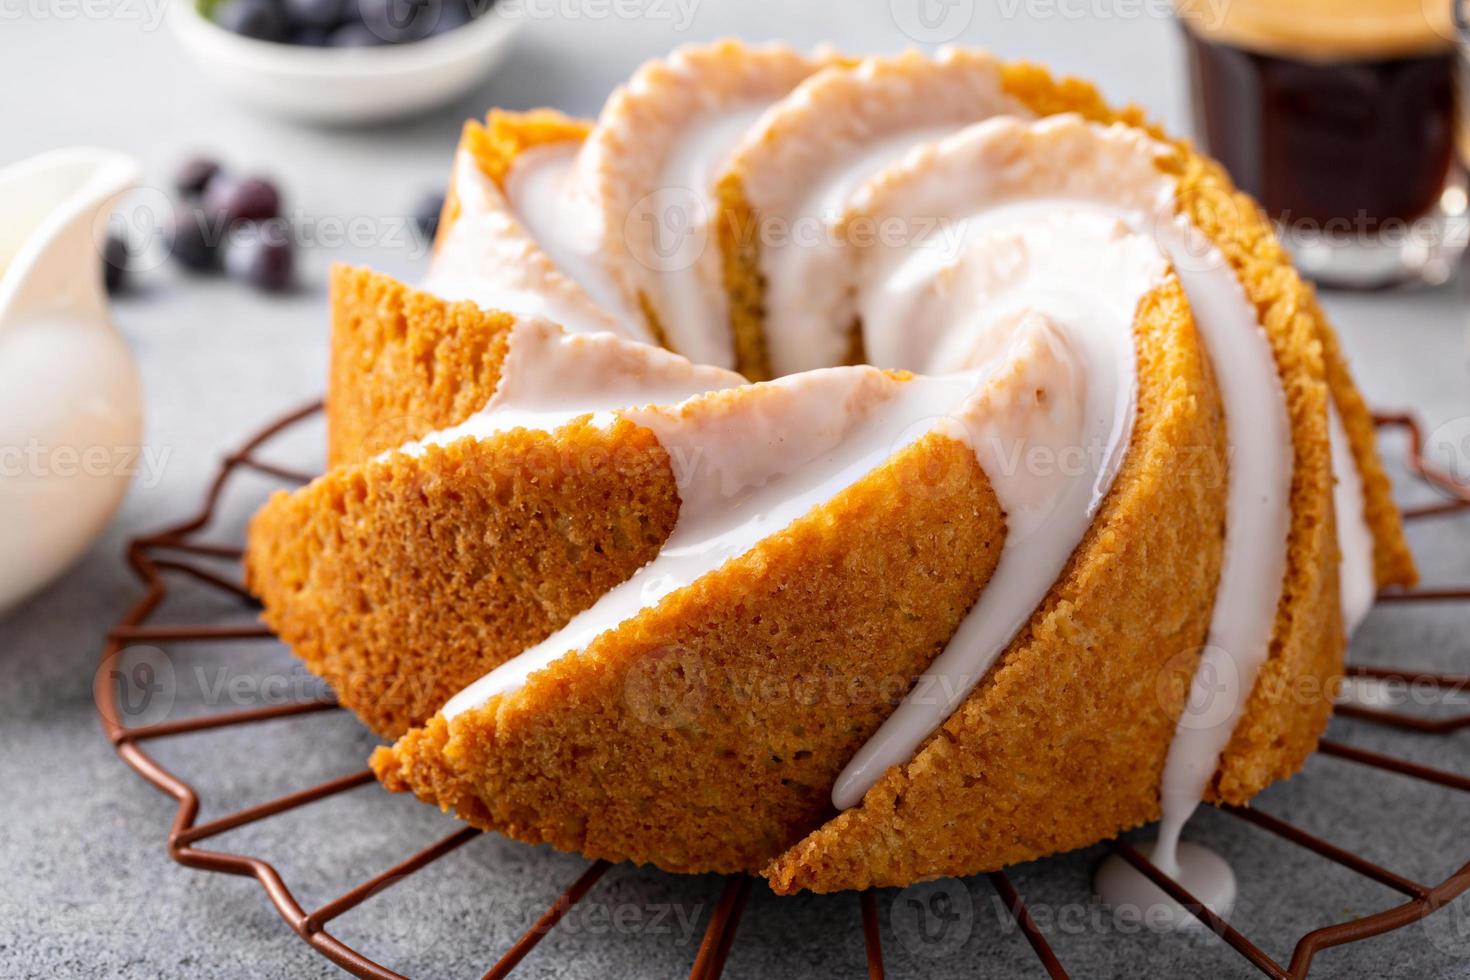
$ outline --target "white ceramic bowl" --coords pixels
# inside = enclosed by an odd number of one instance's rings
[[[501,61],[521,19],[504,17],[495,7],[463,27],[412,43],[360,48],[319,48],[262,41],[235,34],[203,17],[192,0],[177,0],[169,5],[168,21],[173,32],[197,66],[231,96],[274,113],[308,121],[334,123],[364,123],[399,117],[448,102],[484,79]]]

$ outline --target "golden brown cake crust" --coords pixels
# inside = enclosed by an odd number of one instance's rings
[[[1372,417],[1351,376],[1339,341],[1312,289],[1295,270],[1258,204],[1248,195],[1236,190],[1220,164],[1197,153],[1190,141],[1170,137],[1137,106],[1110,107],[1093,84],[1079,79],[1053,76],[1045,67],[1019,61],[1004,67],[1006,89],[1041,116],[1071,111],[1095,123],[1121,123],[1138,128],[1175,148],[1177,173],[1182,179],[1180,206],[1226,255],[1260,311],[1276,306],[1278,318],[1305,319],[1320,349],[1314,355],[1323,358],[1321,373],[1342,416],[1364,484],[1366,516],[1375,538],[1375,563],[1379,587],[1414,584],[1418,576],[1387,475],[1378,454]],[[1272,338],[1279,360],[1283,345]],[[1291,326],[1300,336],[1300,324]]]
[[[1169,563],[1183,553],[1149,537],[1179,531],[1180,514],[1118,533],[1125,550],[1109,556],[1118,566],[1107,574],[1094,571],[1086,548],[991,676],[907,764],[890,770],[865,799],[772,863],[766,872],[777,892],[838,890],[904,883],[933,875],[974,873],[1080,846],[1159,816],[1158,788],[1173,722],[1164,720],[1152,752],[1125,754],[1138,762],[1131,772],[1119,759],[1115,785],[1097,787],[1070,767],[1079,756],[1071,744],[1095,736],[1111,742],[1119,725],[1137,728],[1139,719],[1118,720],[1136,708],[1137,685],[1149,682],[1180,704],[1191,672],[1168,673],[1181,660],[1191,660],[1176,635],[1140,636],[1153,603],[1135,609],[1124,596],[1177,587],[1185,570]],[[1180,182],[1179,204],[1230,260],[1265,321],[1286,391],[1293,441],[1292,529],[1288,540],[1288,569],[1271,656],[1261,678],[1288,668],[1331,677],[1339,670],[1341,651],[1336,592],[1327,573],[1335,565],[1323,374],[1313,322],[1273,303],[1284,263],[1280,256],[1265,256],[1264,271],[1245,268],[1255,258],[1254,204],[1246,212],[1201,159],[1182,146],[1161,166]],[[1290,775],[1314,747],[1331,705],[1325,694],[1292,712],[1308,716],[1301,723],[1254,693],[1209,794],[1252,795],[1274,777]],[[1005,68],[1005,89],[1041,115],[1070,110],[1098,122],[1141,123],[1137,112],[1111,113],[1092,87],[1021,64]],[[1133,650],[1157,657],[1142,670],[1115,668]],[[1069,779],[1036,781],[1031,775],[1048,765],[1063,766]],[[1166,499],[1173,502],[1199,483],[1192,473]],[[1113,492],[1112,507],[1127,498],[1126,470]],[[1142,572],[1136,567],[1143,553],[1152,555]],[[1110,519],[1106,512],[1095,521],[1093,532]],[[1213,598],[1214,584],[1198,594]]]
[[[1139,410],[1129,454],[1101,511],[1046,602],[976,690],[906,766],[891,768],[858,806],[844,812],[763,869],[777,893],[865,888],[986,870],[1091,843],[1157,816],[1157,791],[1163,763],[1208,624],[1224,544],[1224,415],[1182,290],[1174,279],[1169,288],[1146,299],[1138,318]]]
[[[445,723],[440,717],[375,755],[374,766],[391,788],[408,789],[482,827],[600,857],[650,861],[668,870],[756,870],[831,811],[828,796],[837,773],[944,643],[988,576],[997,546],[997,514],[964,528],[994,503],[966,495],[987,486],[970,449],[933,436],[924,445],[949,447],[940,459],[902,455],[796,525],[603,637],[581,655],[556,662],[515,693]],[[1173,278],[1139,309],[1141,421],[1107,512],[1093,527],[1043,629],[1054,642],[1030,651],[1049,677],[1022,670],[1015,681],[1063,699],[1045,720],[1033,700],[1019,727],[1003,729],[1015,742],[1014,790],[1080,801],[1058,809],[1064,847],[1089,842],[1140,821],[1155,804],[1157,780],[1187,679],[1204,635],[1223,542],[1223,421],[1182,289]],[[891,698],[869,706],[742,698],[733,676],[749,691],[789,691],[804,678],[889,679]],[[1013,857],[1012,836],[1043,823],[1035,813],[1012,810],[994,816],[1006,830],[968,843],[979,860],[1002,864]],[[651,720],[636,692],[666,682],[669,674],[697,678],[697,711],[676,697],[674,717]],[[1096,730],[1097,738],[1069,737],[1066,766],[1050,757],[1059,744],[1034,736],[1048,725],[1064,731]],[[937,861],[956,862],[946,832],[938,832]],[[929,491],[917,498],[909,489],[918,479]],[[988,817],[967,811],[967,820],[982,826]],[[1085,652],[1070,645],[1092,636]]]
[[[1254,201],[1234,191],[1219,166],[1174,141],[1175,155],[1162,165],[1178,179],[1180,208],[1215,242],[1240,279],[1271,341],[1285,390],[1293,438],[1292,523],[1288,541],[1287,570],[1272,647],[1205,797],[1210,801],[1244,803],[1268,784],[1297,771],[1324,731],[1341,668],[1343,645],[1337,585],[1337,549],[1331,504],[1331,464],[1326,421],[1328,386],[1322,346],[1336,342],[1307,286],[1297,276]],[[1114,791],[1074,800],[1075,811],[1054,797],[1032,799],[1035,809],[1058,823],[1042,830],[1033,822],[992,823],[996,774],[983,764],[1025,765],[1031,737],[1051,687],[1048,674],[1067,651],[1035,633],[1012,648],[989,684],[978,691],[908,765],[891,771],[860,806],[842,815],[773,863],[766,873],[779,893],[806,888],[821,891],[904,883],[931,875],[982,871],[1082,845],[1108,835],[1089,809],[1139,802],[1139,794]],[[1039,68],[1023,65],[1006,68],[1006,89],[1040,114],[1072,110],[1093,121],[1143,125],[1136,109],[1113,114],[1089,85],[1073,80],[1056,81]],[[1407,555],[1385,483],[1372,483],[1368,512],[1382,553]],[[1070,631],[1094,635],[1076,620],[1114,583],[1100,580],[1077,596],[1065,624]],[[1118,830],[1158,817],[1158,770],[1152,770],[1153,799],[1118,823]],[[1086,729],[1085,704],[1056,709],[1047,716]],[[1371,430],[1356,424],[1349,430],[1357,453],[1374,455]],[[957,823],[952,815],[984,809],[985,819]],[[996,835],[1010,839],[1009,853],[997,854]],[[1333,382],[1356,396],[1344,371]],[[1064,730],[1040,738],[1067,739]]]
[[[332,271],[330,287],[332,325],[326,410],[329,466],[362,461],[438,429],[456,424],[483,407],[495,390],[514,318],[510,314],[486,312],[469,302],[447,303],[371,270],[337,265]]]
[[[592,126],[589,122],[570,117],[556,110],[543,108],[521,113],[496,109],[489,112],[483,125],[472,120],[467,122],[463,130],[460,145],[472,153],[484,174],[503,190],[506,176],[518,155],[531,147],[585,139]]]
[[[1223,536],[1223,426],[1220,405],[1178,284],[1147,301],[1139,320],[1141,404],[1133,449],[1103,512],[1057,587],[992,673],[908,765],[890,770],[860,805],[816,828],[826,790],[852,746],[830,735],[845,713],[799,714],[803,738],[824,718],[817,749],[795,748],[784,716],[763,715],[701,680],[698,703],[721,708],[715,719],[652,727],[628,699],[682,663],[658,650],[695,651],[697,665],[753,662],[780,677],[798,652],[859,672],[891,666],[887,647],[824,647],[812,595],[799,605],[777,587],[779,573],[804,587],[812,569],[834,576],[816,596],[847,596],[839,556],[849,553],[888,568],[897,542],[922,550],[892,506],[853,523],[826,508],[790,529],[806,552],[782,535],[640,616],[635,628],[603,636],[581,657],[562,660],[515,694],[448,723],[438,716],[373,758],[384,784],[456,810],[476,825],[598,856],[649,860],[675,870],[762,868],[777,891],[859,888],[983,870],[1086,844],[1156,817],[1163,757],[1207,626]],[[1174,141],[1180,207],[1219,245],[1261,315],[1282,375],[1293,432],[1293,519],[1286,581],[1273,647],[1208,793],[1210,800],[1240,802],[1299,768],[1326,724],[1342,655],[1326,408],[1335,399],[1362,472],[1380,585],[1412,582],[1415,572],[1376,452],[1372,425],[1314,295],[1296,275],[1253,201],[1235,192],[1218,166]],[[333,461],[361,459],[404,438],[459,422],[487,402],[497,378],[510,319],[435,300],[367,272],[340,269],[334,276],[334,344],[330,417]],[[370,637],[341,614],[343,596],[369,592],[410,618],[412,604],[387,577],[362,588],[345,572],[363,541],[344,544],[329,509],[353,487],[432,482],[453,497],[474,488],[473,467],[426,459],[332,474],[303,497],[276,499],[252,530],[252,584],[265,595],[271,621],[319,672],[373,673],[401,666],[379,643],[433,663],[439,641],[467,677],[471,654],[456,650],[455,616],[475,617],[475,603],[447,611],[436,626],[375,625]],[[1042,114],[1071,111],[1098,122],[1126,122],[1167,140],[1135,109],[1111,110],[1091,86],[1025,64],[1004,68],[1006,90]],[[752,254],[725,254],[742,365],[761,354],[758,266]],[[597,596],[569,571],[528,573],[519,554],[497,557],[571,597],[541,606],[537,625],[502,645],[533,643]],[[599,555],[590,574],[615,583],[651,556],[666,526],[639,546]],[[430,696],[397,713],[376,714],[377,689],[354,704],[380,731],[395,732],[433,711]],[[406,556],[417,557],[427,535],[411,531],[412,495],[405,494],[374,534],[400,534]],[[763,647],[738,616],[760,605],[765,626],[786,638],[795,622],[809,646]],[[936,557],[920,567],[935,581],[959,585],[978,568]],[[776,769],[758,770],[735,735],[768,734]],[[748,225],[736,185],[718,188],[730,229]],[[857,593],[835,628],[869,622]],[[728,773],[703,736],[737,753]],[[496,520],[490,506],[460,531],[471,541],[475,524]],[[913,627],[903,656],[918,660],[920,629]],[[589,513],[576,533],[590,541],[600,527]],[[496,636],[500,620],[480,616],[478,634]],[[472,557],[453,549],[431,558],[455,565]],[[396,423],[393,438],[374,443],[368,435]]]
[[[1418,582],[1418,570],[1404,534],[1402,516],[1392,497],[1392,486],[1376,447],[1376,430],[1371,411],[1353,380],[1338,338],[1331,328],[1310,286],[1304,286],[1308,290],[1307,305],[1311,315],[1321,326],[1320,336],[1327,376],[1333,399],[1346,430],[1363,483],[1366,515],[1369,527],[1374,531],[1374,559],[1376,580],[1380,589],[1390,586],[1410,587]]]
[[[727,174],[716,186],[717,213],[715,223],[715,237],[721,251],[723,284],[729,299],[729,310],[737,370],[754,381],[770,380],[771,375],[764,325],[764,282],[761,273],[756,219],[735,176]]]
[[[624,422],[607,431],[580,423],[553,436],[521,430],[429,448],[420,459],[394,454],[382,460],[336,468],[300,492],[276,494],[251,522],[246,559],[248,587],[264,601],[263,618],[371,729],[391,738],[426,720],[455,692],[556,629],[654,556],[673,527],[680,506],[668,457],[648,431]]]
[[[447,304],[388,277],[365,269],[337,266],[332,270],[330,286],[331,334],[327,405],[328,465],[364,460],[442,427],[453,426],[484,406],[494,392],[504,351],[504,337],[514,320],[507,313],[482,312],[472,303]],[[501,186],[516,156],[529,147],[584,138],[590,125],[547,108],[524,113],[490,111],[486,123],[466,122],[459,146],[470,153],[486,176]],[[459,216],[460,202],[451,184],[440,222],[439,241]]]
[[[600,858],[654,863],[668,871],[755,870],[831,813],[830,787],[837,773],[942,647],[995,567],[1004,535],[1003,515],[971,449],[946,437],[930,435],[786,529],[595,641],[579,655],[554,662],[516,692],[444,723],[441,717],[374,755],[374,766],[391,788],[409,789],[480,827]]]

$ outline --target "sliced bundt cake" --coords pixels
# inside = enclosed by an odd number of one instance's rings
[[[306,489],[274,498],[253,521],[246,565],[268,621],[374,730],[399,740],[372,760],[383,782],[516,838],[683,871],[761,871],[778,891],[860,888],[984,870],[1088,844],[1163,815],[1171,835],[1199,800],[1241,802],[1300,767],[1325,725],[1349,627],[1378,588],[1415,578],[1368,417],[1329,325],[1254,204],[1215,165],[1079,83],[968,51],[857,60],[724,43],[644,67],[592,125],[541,112],[467,125],[429,278],[417,289],[361,269],[334,272],[329,473]],[[1200,703],[1203,681],[1224,677],[1214,703]]]

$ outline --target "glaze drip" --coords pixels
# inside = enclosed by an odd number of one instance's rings
[[[696,397],[677,405],[617,410],[613,415],[652,430],[673,460],[693,461],[680,478],[681,507],[676,527],[654,560],[546,640],[488,674],[447,703],[442,711],[448,719],[518,688],[536,670],[565,655],[585,650],[592,640],[753,548],[887,462],[895,453],[934,431],[981,448],[1080,445],[1094,404],[1113,394],[1105,384],[1100,399],[1087,399],[1088,376],[1099,349],[1041,314],[1002,319],[994,355],[964,372],[904,380],[868,366],[821,369],[734,391]],[[1019,480],[1011,503],[1045,523],[1061,508],[1087,508],[1094,481],[1063,476],[1053,480]],[[536,416],[509,398],[486,410],[477,431],[491,431],[532,421],[551,427],[563,420]]]
[[[699,119],[665,156],[659,179],[712,212],[716,173],[742,177],[753,204],[821,232],[813,245],[763,243],[768,352],[779,381],[742,386],[739,376],[635,344],[650,333],[619,283],[647,276],[609,267],[559,202],[580,162],[574,144],[528,154],[512,171],[504,202],[472,175],[456,176],[469,214],[442,244],[430,282],[438,292],[549,317],[593,336],[569,338],[534,320],[515,327],[500,389],[482,414],[425,441],[436,444],[521,427],[550,431],[585,415],[600,426],[623,420],[650,429],[674,460],[696,461],[678,474],[681,508],[674,532],[654,560],[559,631],[456,695],[443,710],[451,718],[512,692],[534,673],[759,545],[930,432],[952,437],[973,449],[1007,514],[1007,534],[998,571],[926,675],[945,696],[906,699],[851,761],[832,789],[837,808],[853,807],[887,770],[905,764],[981,680],[1045,599],[1108,494],[1131,439],[1136,381],[1131,326],[1145,296],[1175,276],[1187,298],[1224,400],[1229,445],[1224,561],[1207,641],[1161,778],[1163,821],[1153,860],[1167,872],[1187,871],[1177,840],[1219,762],[1270,647],[1285,571],[1292,464],[1290,426],[1271,345],[1234,272],[1218,249],[1177,210],[1174,181],[1157,166],[1163,149],[1140,130],[1056,116],[1037,122],[1004,94],[993,61],[949,55],[933,91],[944,95],[917,117],[831,122],[837,146],[790,151],[785,136],[824,107],[832,91],[855,88],[900,102],[915,96],[880,64],[818,72],[780,101],[735,99]],[[703,254],[661,272],[660,302],[680,323],[667,334],[674,347],[718,364],[730,364],[728,316]],[[1359,476],[1335,412],[1332,421],[1345,622],[1354,626],[1372,600],[1372,547]],[[533,279],[499,271],[475,278],[489,256],[482,239],[510,229],[548,261]],[[924,217],[934,222],[858,248],[847,247],[856,223]],[[1037,448],[1079,462],[1042,475],[1015,462]],[[921,373],[909,379],[871,367],[842,367],[856,328],[871,364]],[[649,206],[656,221],[668,218],[677,201],[655,194]]]
[[[632,340],[652,342],[652,335],[643,322],[624,311],[598,263],[581,252],[586,235],[573,220],[560,219],[569,193],[565,183],[577,149],[575,142],[529,149],[511,170],[505,193],[483,173],[473,155],[462,150],[455,160],[453,186],[460,214],[440,237],[422,290],[445,299],[471,301],[483,308],[552,319],[574,333],[610,332]]]

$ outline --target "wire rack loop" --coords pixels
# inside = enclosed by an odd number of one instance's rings
[[[277,436],[319,414],[323,406],[317,401],[275,420],[223,459],[198,511],[177,523],[130,541],[125,557],[145,591],[106,635],[93,694],[103,731],[124,763],[179,804],[167,837],[170,858],[194,869],[256,878],[282,919],[315,950],[357,977],[408,980],[346,944],[326,930],[332,921],[450,854],[481,834],[468,826],[411,855],[314,910],[305,911],[277,870],[262,858],[201,848],[200,842],[372,783],[370,770],[356,771],[204,823],[196,823],[201,803],[196,789],[149,754],[145,746],[154,740],[274,722],[340,709],[333,701],[308,701],[128,727],[120,701],[120,662],[129,644],[273,640],[274,634],[263,626],[210,623],[180,626],[150,625],[150,619],[169,594],[172,575],[256,605],[242,584],[196,562],[240,559],[243,545],[211,541],[201,535],[213,520],[226,484],[243,469],[289,484],[305,484],[313,475],[260,457],[258,453]],[[1325,949],[1371,938],[1419,921],[1470,888],[1470,862],[1436,884],[1418,883],[1257,808],[1223,807],[1224,812],[1403,895],[1406,901],[1379,912],[1312,930],[1299,938],[1285,966],[1213,913],[1130,844],[1116,840],[1108,846],[1198,917],[1261,974],[1280,980],[1306,978],[1314,956]],[[1407,521],[1440,518],[1470,510],[1470,489],[1424,455],[1423,428],[1411,414],[1375,415],[1376,425],[1408,434],[1407,468],[1443,499],[1403,511]],[[718,980],[730,953],[753,885],[749,876],[728,877],[691,965],[690,980]],[[484,980],[503,979],[597,885],[610,866],[595,860],[483,975]],[[1470,778],[1325,739],[1318,750],[1342,760],[1470,794]],[[1069,976],[1008,874],[997,870],[987,878],[1050,978]],[[1444,736],[1470,726],[1470,714],[1435,719],[1346,702],[1337,708],[1339,714],[1424,735]],[[1375,681],[1414,681],[1445,692],[1470,690],[1470,677],[1351,664],[1347,676]],[[876,899],[871,891],[857,894],[869,980],[881,980],[885,969]],[[1470,588],[1440,587],[1384,593],[1379,600],[1403,604],[1470,601]]]

